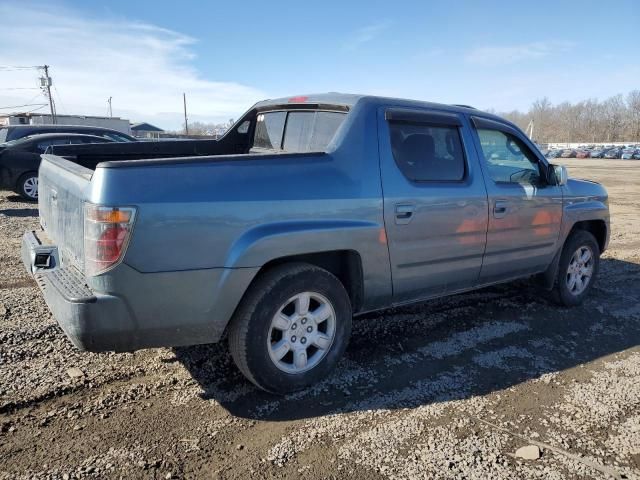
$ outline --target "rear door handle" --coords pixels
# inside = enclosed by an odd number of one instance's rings
[[[408,224],[412,219],[415,208],[415,206],[411,204],[395,204],[395,224]]]
[[[503,200],[496,200],[494,206],[493,212],[495,218],[502,218],[507,215],[508,209],[508,202]]]

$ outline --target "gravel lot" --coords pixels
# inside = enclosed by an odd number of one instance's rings
[[[37,225],[37,206],[21,202],[12,192],[0,192],[0,478],[368,478],[640,478],[640,161],[567,160],[571,175],[604,182],[610,193],[613,229],[610,248],[603,257],[599,282],[581,308],[565,309],[550,304],[544,292],[522,282],[376,314],[355,321],[352,341],[338,372],[312,390],[279,399],[256,390],[237,372],[223,345],[147,350],[129,354],[88,354],[75,351],[51,317],[37,287],[24,271],[18,256],[21,233]],[[527,444],[541,447],[541,458],[524,460],[514,453]]]

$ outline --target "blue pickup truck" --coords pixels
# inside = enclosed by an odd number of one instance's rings
[[[269,392],[284,393],[304,388],[328,374],[342,356],[350,337],[352,317],[361,313],[462,292],[523,277],[534,277],[562,306],[580,305],[594,283],[610,233],[607,190],[593,182],[568,179],[565,167],[551,165],[532,143],[513,123],[469,107],[360,95],[322,94],[263,101],[253,106],[219,141],[137,143],[55,147],[53,155],[42,155],[39,202],[41,230],[25,232],[21,253],[27,269],[34,275],[55,318],[77,348],[92,351],[127,351],[150,347],[211,343],[227,338],[234,361],[249,380]]]

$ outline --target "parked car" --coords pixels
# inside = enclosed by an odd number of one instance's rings
[[[13,125],[0,127],[0,145],[5,142],[19,139],[28,136],[50,133],[70,133],[90,135],[107,138],[112,141],[119,142],[134,142],[138,141],[135,137],[116,130],[102,127],[75,125],[46,125]]]
[[[633,148],[627,148],[623,150],[622,151],[620,158],[623,159],[628,160],[633,158],[633,156],[636,152],[637,151]]]
[[[576,157],[574,158],[582,158],[582,159],[586,158],[590,158],[591,154],[592,153],[588,150],[578,150],[576,153]]]
[[[56,145],[85,144],[111,142],[108,138],[84,134],[54,133],[28,136],[0,144],[0,188],[13,190],[27,200],[38,200],[38,171],[41,160],[41,154],[45,153],[51,146]]]
[[[605,153],[604,156],[605,159],[617,159],[621,157],[621,150],[617,148],[612,148]]]
[[[600,254],[606,249],[609,236],[608,192],[598,183],[568,179],[565,167],[551,165],[517,126],[497,116],[466,107],[358,95],[328,94],[262,101],[251,108],[219,141],[207,144],[214,155],[193,157],[188,142],[167,143],[173,158],[162,158],[164,143],[53,147],[53,155],[44,155],[40,171],[40,223],[44,229],[24,233],[21,255],[28,271],[35,275],[50,309],[74,345],[92,351],[127,351],[149,347],[217,343],[227,332],[230,351],[240,370],[257,386],[273,393],[291,392],[317,382],[334,368],[348,344],[353,315],[475,289],[517,278],[534,276],[562,306],[580,305],[597,277]],[[88,168],[64,159],[69,156],[90,165],[92,155],[105,161]]]
[[[636,160],[640,160],[640,149],[637,149],[633,155],[632,158]]]
[[[567,149],[563,150],[560,156],[562,158],[575,158],[577,153],[576,150],[570,149]]]
[[[555,149],[553,150],[548,151],[546,157],[549,158],[559,158],[563,150]]]
[[[606,151],[605,149],[600,148],[596,148],[590,152],[590,157],[593,158],[603,158]]]

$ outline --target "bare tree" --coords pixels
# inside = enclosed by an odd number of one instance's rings
[[[526,129],[530,122],[534,121],[534,140],[540,143],[561,142],[582,142],[587,143],[623,141],[640,142],[640,90],[634,90],[627,95],[626,100],[621,94],[611,97],[601,102],[596,99],[589,99],[575,103],[563,102],[554,106],[546,97],[535,100],[527,112],[514,111],[501,113],[501,115],[516,124],[522,129]]]

